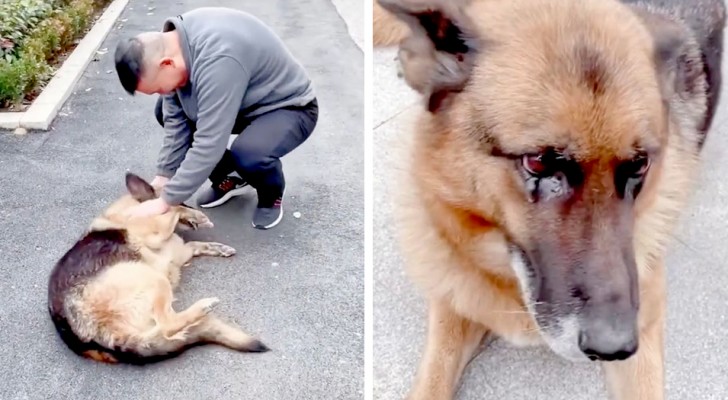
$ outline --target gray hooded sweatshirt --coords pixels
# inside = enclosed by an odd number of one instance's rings
[[[157,175],[171,178],[162,194],[162,198],[171,205],[177,205],[187,200],[205,182],[225,151],[235,121],[239,113],[252,117],[286,106],[304,106],[315,98],[312,83],[302,65],[295,59],[279,37],[261,21],[245,12],[224,8],[199,8],[164,21],[163,31],[176,30],[179,34],[183,55],[190,77],[185,86],[163,97],[163,110],[165,135],[157,165]],[[190,130],[187,120],[196,122],[196,133]]]

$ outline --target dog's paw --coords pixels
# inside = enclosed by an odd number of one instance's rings
[[[198,229],[202,228],[203,229],[209,229],[214,227],[214,225],[212,221],[210,221],[205,215],[205,220],[203,221],[198,221],[197,228]]]
[[[236,254],[236,250],[232,247],[221,243],[210,243],[210,249],[212,250],[220,256],[223,257],[230,257]]]
[[[188,329],[182,329],[182,330],[173,335],[167,337],[165,338],[171,341],[180,341],[184,342],[187,340],[188,334]]]
[[[204,313],[207,314],[211,313],[215,307],[219,304],[220,300],[219,298],[215,297],[209,297],[211,298],[206,298],[199,301],[199,303]]]
[[[195,230],[202,228],[213,228],[214,225],[206,214],[198,210],[192,209],[190,208],[185,210],[181,217],[182,222]]]

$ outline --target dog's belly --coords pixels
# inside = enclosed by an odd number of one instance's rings
[[[95,321],[96,331],[91,334],[98,342],[108,346],[123,345],[153,328],[155,323],[152,317],[155,304],[162,292],[171,290],[166,277],[151,267],[140,262],[119,263],[104,272],[84,289],[84,300],[88,317]]]

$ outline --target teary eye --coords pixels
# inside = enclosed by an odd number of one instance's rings
[[[543,159],[543,155],[539,154],[534,155],[528,154],[530,155],[524,155],[522,161],[524,169],[530,174],[536,176],[541,176],[545,172],[546,168]]]
[[[638,178],[645,176],[650,166],[651,160],[647,156],[643,155],[639,155],[625,164],[627,170],[633,178]]]
[[[533,202],[561,198],[570,194],[573,187],[581,182],[582,176],[580,168],[578,164],[553,148],[539,153],[531,153],[520,156],[520,171],[523,178],[529,201]]]
[[[527,154],[522,156],[522,162],[523,168],[526,172],[534,177],[545,177],[553,175],[559,168],[559,162],[563,161],[563,157],[551,151],[546,151],[546,152],[535,154]]]
[[[636,198],[641,190],[644,180],[651,165],[651,160],[647,155],[641,154],[634,158],[624,162],[618,166],[615,172],[615,182],[618,193],[623,198],[628,197],[633,199]]]

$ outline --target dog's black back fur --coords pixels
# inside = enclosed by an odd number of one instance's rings
[[[73,352],[80,355],[88,351],[96,351],[109,353],[109,350],[94,342],[83,342],[72,329],[68,319],[73,317],[66,314],[65,301],[71,290],[81,287],[108,267],[119,262],[140,260],[139,254],[127,245],[126,231],[111,229],[107,230],[89,232],[61,257],[54,267],[50,275],[48,287],[48,308],[51,318],[60,337]]]

